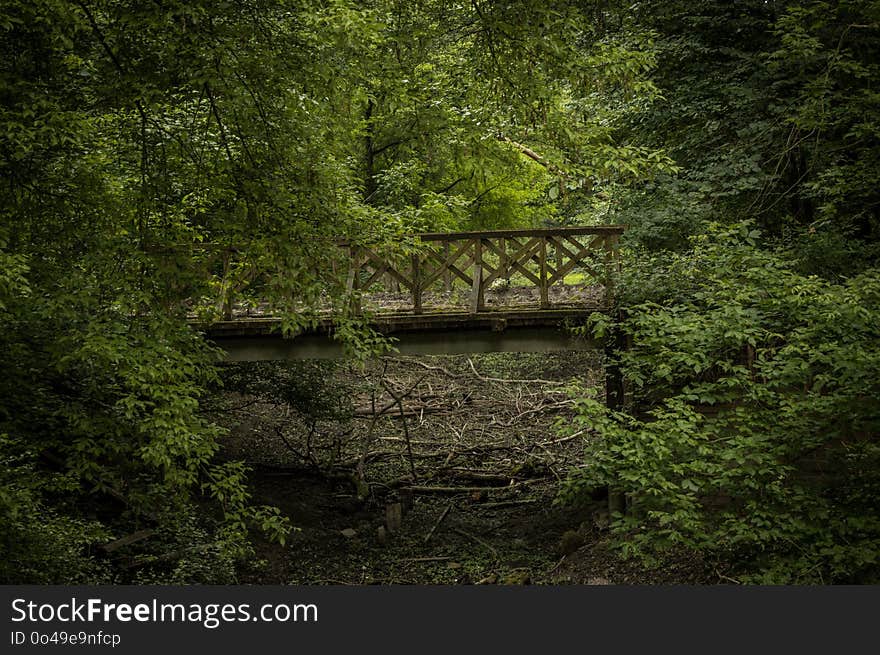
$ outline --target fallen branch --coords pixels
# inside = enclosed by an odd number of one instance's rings
[[[574,404],[574,400],[566,400],[553,403],[546,404],[539,407],[524,411],[510,419],[508,422],[496,421],[496,424],[506,427],[510,427],[520,419],[526,416],[550,410],[555,410],[565,406]]]
[[[454,528],[453,531],[465,537],[470,539],[489,550],[494,558],[497,559],[498,558],[498,554],[496,550],[492,545],[478,537],[467,532],[459,528]]]
[[[511,145],[522,154],[531,159],[548,170],[550,172],[562,175],[558,166],[549,162],[542,156],[530,148],[513,140],[503,134],[499,134],[498,139]]]
[[[438,519],[434,524],[426,535],[423,541],[426,546],[438,528],[442,523],[449,513],[454,503],[450,502],[446,507]]]
[[[491,492],[514,489],[518,487],[543,481],[543,479],[534,479],[530,480],[524,480],[514,484],[503,486],[412,486],[406,487],[414,493],[427,494],[455,494],[474,493]]]
[[[405,416],[419,416],[423,414],[444,413],[450,413],[445,408],[432,406],[420,406],[408,410],[405,412]],[[352,415],[358,417],[368,416],[373,417],[373,411],[369,408],[358,408],[353,411]],[[385,410],[381,410],[375,415],[380,416],[389,408],[383,409]],[[392,402],[389,407],[394,407],[398,403]],[[395,418],[395,415],[390,415],[389,418]]]
[[[441,366],[435,366],[429,365],[414,359],[386,357],[386,359],[399,363],[410,364],[415,364],[427,370],[435,371],[439,371],[447,376],[458,380],[461,376],[453,373]]]
[[[202,544],[196,546],[178,549],[158,556],[145,556],[134,560],[122,566],[123,569],[129,570],[149,566],[175,562],[190,555],[200,554],[209,551],[211,546],[208,544]]]
[[[310,426],[309,432],[307,438],[307,453],[304,454],[294,447],[284,434],[283,428],[279,426],[274,426],[275,431],[287,449],[302,460],[307,462],[319,471],[323,470],[319,463],[315,460],[310,451],[311,440],[316,427],[314,421]]]
[[[473,373],[480,381],[504,383],[529,384],[541,384],[555,386],[562,386],[567,382],[545,380],[543,379],[512,379],[498,378],[482,376],[476,369],[471,359],[469,357],[467,361]]]
[[[469,480],[487,482],[497,482],[506,484],[514,480],[516,476],[471,470],[458,467],[446,467],[437,473],[449,472],[453,477],[464,480]]]
[[[411,474],[414,481],[418,480],[414,465],[414,461],[411,441],[405,412],[403,404],[403,400],[419,386],[425,375],[414,384],[410,388],[405,394],[399,395],[388,385],[384,379],[380,381],[383,387],[392,397],[397,404],[404,432]]]
[[[380,441],[385,441],[398,442],[405,443],[406,441],[403,437],[387,436],[384,436],[376,438]],[[414,445],[425,445],[434,446],[438,445],[438,441],[418,440],[412,439],[411,442]]]
[[[410,439],[402,402],[406,398],[413,393],[423,380],[425,376],[421,378],[412,385],[402,394],[395,394],[385,382],[384,377],[387,370],[387,360],[383,366],[382,375],[380,382],[393,398],[392,402],[384,407],[377,413],[375,410],[375,392],[371,397],[371,405],[373,409],[373,415],[365,437],[363,451],[357,467],[357,473],[359,478],[363,480],[365,476],[364,469],[366,456],[372,443],[371,436],[379,416],[392,407],[397,405],[401,413],[401,418],[403,422],[407,446],[410,457],[410,464],[414,479],[415,475]]]
[[[522,499],[520,500],[511,500],[488,503],[484,503],[479,507],[486,509],[501,508],[536,503],[539,499]]]
[[[543,446],[555,445],[573,440],[587,431],[587,428],[584,428],[568,436],[553,440],[541,442],[537,445],[545,445]]]

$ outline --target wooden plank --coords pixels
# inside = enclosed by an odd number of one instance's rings
[[[448,270],[459,278],[463,280],[468,286],[472,285],[472,277],[465,271],[463,271],[456,266],[452,265],[448,265]]]
[[[349,269],[347,277],[346,286],[346,298],[350,299],[353,294],[354,288],[354,281],[356,274],[356,267],[353,260]]]
[[[579,250],[584,248],[592,250],[597,250],[601,248],[607,235],[599,235],[591,239],[589,243],[585,245],[576,239],[576,235],[560,235],[558,239],[567,241],[577,249]]]
[[[395,268],[392,264],[382,257],[368,248],[364,247],[359,247],[360,251],[368,258],[361,264],[361,268],[368,264],[373,268],[377,270],[381,267],[386,267],[385,272],[392,277],[401,285],[408,289],[412,288],[412,281]]]
[[[140,530],[114,541],[104,544],[98,546],[99,549],[106,553],[111,553],[126,546],[152,537],[155,532],[155,530],[151,528]]]
[[[473,254],[474,268],[471,296],[471,313],[475,314],[483,309],[484,305],[483,290],[483,245],[481,239],[472,240],[474,256]]]
[[[418,253],[414,253],[412,256],[412,288],[413,310],[415,314],[422,314],[422,293],[420,271],[420,258]]]
[[[570,239],[568,240],[577,245],[577,253],[571,252],[564,244],[561,239],[553,239],[558,251],[562,251],[569,257],[569,261],[556,270],[550,277],[549,282],[551,285],[557,281],[563,279],[566,274],[578,266],[586,266],[586,257],[592,254],[592,244],[584,245]]]
[[[618,238],[616,234],[605,238],[604,242],[605,252],[605,280],[606,298],[609,303],[613,302],[615,276],[618,272],[619,260],[617,245]]]
[[[560,268],[552,272],[548,280],[548,284],[552,286],[555,282],[564,281],[565,276],[575,268],[579,266],[586,267],[587,263],[583,260],[579,260],[571,259]]]
[[[620,256],[619,244],[621,235],[617,234],[609,235],[608,239],[610,240],[611,244],[612,253],[614,261],[616,273],[620,273],[622,270],[622,264]]]
[[[346,302],[353,314],[360,314],[360,300],[357,293],[359,285],[359,276],[361,267],[360,258],[357,247],[353,246],[349,248],[350,264],[346,286]]]
[[[442,233],[423,233],[416,236],[423,241],[455,241],[465,239],[481,238],[486,239],[490,238],[495,239],[501,238],[520,237],[562,236],[567,234],[576,235],[589,235],[620,234],[624,232],[626,226],[620,225],[607,225],[605,226],[563,227],[557,228],[525,229],[484,231]]]
[[[469,286],[472,284],[472,278],[468,273],[457,266],[452,264],[448,264],[440,268],[433,269],[429,274],[423,274],[423,286],[427,288],[431,284],[435,282],[447,272],[462,280]],[[472,257],[464,265],[466,268],[472,264]]]
[[[370,318],[370,324],[382,333],[391,335],[422,330],[458,330],[481,329],[491,330],[502,319],[508,327],[545,327],[556,326],[567,320],[585,320],[592,312],[606,309],[596,303],[575,307],[555,306],[551,309],[513,307],[499,311],[487,310],[475,315],[471,313],[469,307],[439,312],[426,312],[415,317],[409,309],[386,314],[373,314]],[[207,332],[208,336],[222,346],[225,339],[243,337],[267,337],[271,339],[281,339],[279,331],[281,319],[277,317],[264,317],[215,322],[208,324],[192,321],[192,325]],[[333,317],[327,314],[317,318],[317,322],[303,330],[300,334],[326,335],[332,332],[335,322]]]
[[[471,313],[475,314],[481,309],[480,304],[480,290],[482,286],[482,270],[481,265],[477,264],[474,270],[471,298]]]
[[[456,241],[477,238],[517,238],[537,236],[588,235],[621,234],[625,231],[625,225],[605,225],[601,226],[586,226],[528,229],[498,230],[440,233],[422,233],[410,235],[423,241]],[[337,245],[345,247],[353,244],[350,240],[341,239],[336,241]]]
[[[541,239],[539,255],[540,275],[540,282],[539,286],[540,298],[540,305],[543,310],[549,307],[548,286],[547,257],[547,236]]]
[[[507,267],[507,252],[506,246],[507,240],[502,237],[499,241],[499,252],[500,250],[499,268],[503,270]]]
[[[448,265],[444,265],[442,272],[443,276],[444,290],[447,294],[452,292],[453,279],[451,273],[449,270]],[[443,244],[444,260],[448,262],[450,251],[450,246],[448,241]]]
[[[428,273],[423,271],[423,287],[426,288],[445,274],[449,273],[453,273],[457,276],[462,278],[468,285],[472,285],[472,278],[455,265],[462,256],[468,255],[467,260],[463,263],[462,268],[466,268],[470,266],[473,261],[472,246],[472,241],[469,240],[458,246],[456,250],[450,255],[441,257],[440,253],[428,248],[426,252],[426,259],[430,258],[440,263],[440,267],[433,270]]]
[[[377,281],[384,276],[391,277],[387,272],[389,267],[387,262],[379,266],[374,268],[372,274],[362,283],[362,287],[367,290]]]
[[[475,260],[478,267],[474,277],[478,280],[477,289],[477,311],[481,311],[485,308],[484,295],[485,285],[484,276],[487,269],[490,273],[494,273],[493,269],[484,261],[484,253],[483,240],[479,238],[476,242]]]
[[[393,534],[401,529],[402,522],[402,517],[403,513],[402,508],[402,504],[398,502],[386,505],[385,512],[385,526],[389,534]]]
[[[540,238],[533,238],[529,240],[523,245],[511,238],[510,242],[517,245],[520,248],[512,255],[507,256],[507,260],[508,266],[506,270],[498,269],[494,275],[485,278],[484,283],[488,285],[500,276],[509,277],[515,271],[519,271],[525,277],[537,286],[540,286],[540,278],[526,268],[524,263],[535,257],[535,252],[540,245]],[[489,241],[487,241],[487,248],[500,254],[500,249]]]

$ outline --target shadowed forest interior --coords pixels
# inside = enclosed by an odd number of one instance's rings
[[[589,1],[287,0],[6,0],[0,11],[0,582],[50,584],[569,584],[683,583],[877,584],[880,572],[880,4],[869,0]],[[555,346],[494,353],[490,347],[408,353],[403,332],[439,329],[474,330],[505,337],[535,325],[555,334]],[[218,334],[251,334],[289,344],[318,332],[337,348],[327,359],[229,357]]]

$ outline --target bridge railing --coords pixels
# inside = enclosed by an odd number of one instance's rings
[[[527,289],[541,309],[551,308],[551,289],[557,285],[564,285],[567,278],[576,279],[582,285],[600,289],[605,298],[610,293],[619,264],[618,241],[625,228],[621,226],[582,227],[418,234],[419,244],[407,258],[394,257],[367,246],[347,244],[350,265],[346,287],[354,307],[358,311],[362,295],[388,292],[398,296],[406,291],[410,298],[410,311],[420,315],[432,301],[448,307],[455,287],[464,284],[469,312],[474,313],[486,310],[486,292],[497,290]]]

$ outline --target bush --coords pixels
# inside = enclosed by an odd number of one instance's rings
[[[618,325],[633,346],[619,355],[634,401],[626,412],[610,411],[594,398],[580,394],[576,430],[589,424],[597,435],[588,445],[587,467],[564,487],[563,498],[572,498],[598,483],[618,486],[630,492],[633,510],[613,523],[623,553],[651,558],[670,548],[687,548],[712,556],[734,557],[743,564],[743,580],[780,583],[803,582],[875,582],[880,579],[880,519],[876,512],[880,496],[880,272],[871,269],[839,285],[796,272],[796,262],[755,246],[756,232],[747,224],[696,239],[692,252],[667,257],[665,266],[655,268],[640,286],[630,280],[625,319]]]

